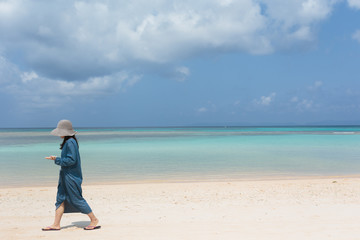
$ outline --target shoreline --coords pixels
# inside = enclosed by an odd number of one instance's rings
[[[133,180],[107,181],[99,181],[87,180],[83,181],[82,186],[91,186],[118,185],[134,185],[151,184],[174,183],[213,183],[236,182],[253,182],[276,181],[301,180],[333,179],[360,179],[360,174],[353,174],[349,175],[272,175],[255,177],[255,176],[248,177],[230,178],[213,178],[209,177],[205,178],[179,178],[157,179]],[[0,185],[0,189],[19,188],[28,188],[51,187],[56,187],[58,183],[57,179],[52,182],[42,183],[33,183],[26,185],[17,184],[9,185]]]

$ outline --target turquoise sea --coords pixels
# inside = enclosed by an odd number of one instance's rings
[[[191,181],[214,180],[280,178],[311,176],[339,176],[358,175],[360,171],[360,126],[329,126],[325,127],[216,127],[150,128],[77,128],[84,179],[84,183],[89,184],[96,183],[154,181]],[[43,159],[46,155],[60,155],[59,147],[62,139],[50,135],[50,129],[0,129],[0,186],[57,185],[59,167],[50,160]]]

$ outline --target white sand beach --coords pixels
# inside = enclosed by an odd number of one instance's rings
[[[323,179],[267,180],[216,182],[119,184],[113,185],[83,185],[83,194],[100,220],[101,230],[87,231],[82,230],[89,222],[87,216],[80,214],[64,214],[61,231],[43,232],[41,228],[50,225],[53,221],[56,187],[0,188],[0,240],[19,239],[118,239],[183,240],[187,239],[206,240],[217,239],[221,240],[274,239],[322,240],[327,239],[345,240],[360,239],[360,178],[329,178]]]

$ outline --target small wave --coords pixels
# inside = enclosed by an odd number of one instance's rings
[[[348,135],[355,134],[355,132],[333,132],[333,134],[339,134],[340,136],[340,134],[344,135]]]

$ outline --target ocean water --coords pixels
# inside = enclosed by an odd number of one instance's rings
[[[334,127],[218,127],[166,128],[111,128],[77,129],[81,155],[84,183],[132,182],[145,181],[187,181],[243,179],[281,178],[311,176],[337,176],[358,175],[360,171],[360,126]],[[49,135],[50,129],[0,129],[0,186],[53,185],[57,183],[59,167],[51,161],[43,158],[50,155],[61,155],[59,147],[62,139]]]

